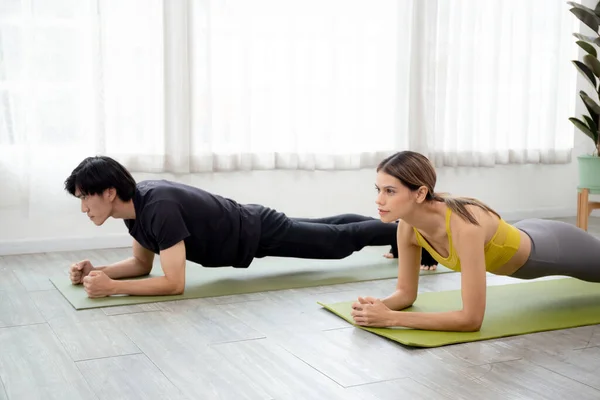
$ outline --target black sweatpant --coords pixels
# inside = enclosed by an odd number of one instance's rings
[[[391,252],[397,257],[397,243],[396,239],[397,225],[393,223],[385,223],[375,218],[354,214],[344,214],[322,218],[289,218],[285,214],[266,207],[259,206],[259,213],[261,217],[261,236],[256,258],[268,256],[321,259],[339,259],[344,258],[367,246],[377,246],[388,245],[392,247]]]

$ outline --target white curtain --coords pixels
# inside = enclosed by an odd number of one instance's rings
[[[573,33],[579,31],[579,21],[568,11],[571,6],[562,1],[534,0],[513,1],[499,0],[463,0],[459,2],[446,0],[426,0],[415,2],[413,49],[418,49],[411,54],[414,67],[411,71],[411,98],[409,103],[414,110],[411,114],[410,147],[428,155],[437,166],[488,166],[511,163],[564,163],[570,161],[573,144],[573,130],[568,119],[574,113],[576,90],[576,75],[571,60],[578,56]]]
[[[344,169],[371,168],[388,153],[410,148],[428,154],[437,165],[491,166],[498,163],[568,163],[573,142],[573,128],[567,118],[574,112],[576,71],[569,61],[578,55],[572,34],[579,26],[564,1],[446,0],[116,0],[1,0],[0,5],[0,178],[2,185],[0,208],[37,198],[42,211],[49,192],[63,195],[55,187],[85,155],[106,154],[121,160],[133,171],[182,173],[261,169]]]
[[[121,3],[100,2],[102,56],[103,83],[104,115],[104,153],[117,157],[134,170],[145,171],[196,172],[262,169],[350,169],[372,166],[390,150],[408,146],[404,125],[407,113],[407,96],[398,97],[398,84],[405,85],[409,74],[409,58],[397,51],[399,43],[410,43],[410,7],[399,7],[395,0],[384,0],[376,2],[337,0],[267,0],[189,1],[156,1],[146,8],[155,10],[154,21],[132,21]],[[132,43],[123,40],[123,31],[130,25],[137,26],[135,45],[142,54],[131,52]],[[139,67],[153,71],[139,75]],[[111,21],[126,18],[123,25]]]

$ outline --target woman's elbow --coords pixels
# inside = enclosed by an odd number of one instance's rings
[[[483,316],[479,317],[480,316],[468,316],[463,322],[462,327],[461,327],[463,331],[468,332],[476,332],[480,331],[483,323]]]

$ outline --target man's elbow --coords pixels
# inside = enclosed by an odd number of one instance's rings
[[[145,261],[135,256],[133,258],[139,270],[139,276],[143,276],[148,275],[151,273],[153,267],[153,263],[151,262]]]
[[[171,276],[165,276],[162,281],[161,288],[161,293],[165,295],[179,295],[184,293],[185,287],[185,279],[176,279]]]

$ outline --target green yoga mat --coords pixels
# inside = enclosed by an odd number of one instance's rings
[[[67,275],[52,277],[51,282],[76,309],[117,306],[186,299],[251,293],[285,289],[299,288],[392,278],[397,277],[397,261],[384,258],[381,253],[363,250],[341,260],[323,260],[268,257],[255,260],[248,269],[222,268],[205,268],[195,264],[188,264],[186,270],[186,285],[184,293],[180,295],[158,296],[112,296],[104,298],[90,299],[81,285],[72,285]],[[442,266],[438,266],[436,271],[421,271],[421,275],[427,275],[454,272]],[[150,276],[162,276],[162,270],[156,265]]]
[[[372,328],[355,326],[405,345],[416,347],[437,347],[445,345],[484,340],[596,324],[600,324],[600,284],[586,282],[571,278],[565,278],[487,287],[487,305],[483,325],[479,332],[453,332],[431,331],[402,328]],[[420,293],[413,306],[404,310],[406,312],[435,312],[457,310],[462,307],[460,290]],[[351,306],[354,301],[329,304],[318,303],[328,310],[354,325],[351,315]]]

